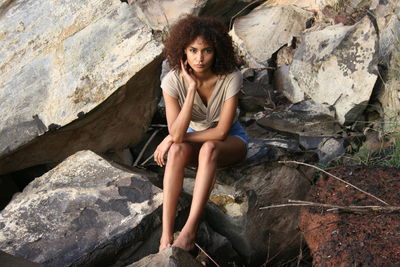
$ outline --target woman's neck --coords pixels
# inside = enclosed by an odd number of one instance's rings
[[[213,78],[214,76],[215,78],[215,74],[210,70],[206,72],[195,72],[193,73],[196,78],[201,82],[207,81]]]

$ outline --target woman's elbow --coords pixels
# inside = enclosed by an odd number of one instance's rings
[[[219,141],[223,141],[227,138],[228,134],[228,131],[220,130],[218,132],[217,138]]]

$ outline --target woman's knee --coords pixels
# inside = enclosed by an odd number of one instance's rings
[[[191,146],[185,143],[173,143],[170,148],[168,152],[168,158],[187,158],[189,157],[191,152]]]
[[[218,146],[216,141],[206,141],[202,146],[199,153],[199,159],[204,158],[209,160],[216,161],[218,157]]]

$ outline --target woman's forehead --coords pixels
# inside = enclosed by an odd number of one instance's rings
[[[200,36],[199,36],[195,38],[193,42],[189,44],[189,47],[212,47],[212,45],[205,40],[204,37]]]

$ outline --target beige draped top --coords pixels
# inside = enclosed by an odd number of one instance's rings
[[[240,91],[242,84],[242,75],[240,71],[236,71],[226,75],[220,75],[216,83],[209,100],[207,106],[203,102],[199,94],[196,92],[193,105],[191,121],[189,127],[197,131],[204,130],[216,126],[220,116],[220,112],[224,102],[235,95]],[[180,106],[182,107],[187,94],[187,90],[185,82],[183,78],[180,74],[180,72],[172,70],[164,77],[161,83],[161,88],[169,95],[177,99]],[[237,108],[234,123],[238,119],[239,112]]]

